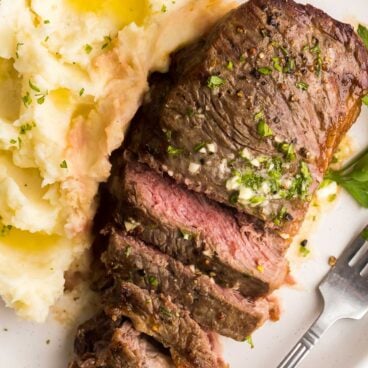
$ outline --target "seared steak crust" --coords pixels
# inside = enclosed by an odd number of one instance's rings
[[[144,336],[136,330],[135,330],[130,321],[121,318],[114,321],[102,313],[82,324],[78,329],[75,344],[75,358],[69,368],[170,368],[174,366],[173,362],[164,352],[163,348],[159,348],[156,343],[149,340],[148,336]]]
[[[206,38],[174,55],[169,74],[154,77],[148,101],[138,114],[133,124],[130,149],[153,168],[165,172],[190,188],[202,192],[214,199],[261,218],[292,234],[296,232],[308,206],[310,196],[317,187],[342,136],[355,120],[360,110],[361,98],[368,88],[367,51],[350,26],[336,21],[314,7],[301,5],[289,0],[251,0],[229,14]]]
[[[142,289],[131,283],[123,282],[116,285],[112,291],[106,295],[106,303],[105,311],[114,320],[126,316],[131,319],[136,329],[141,332],[153,337],[162,344],[170,349],[174,360],[180,361],[180,366],[186,367],[203,368],[215,368],[225,367],[224,363],[220,357],[212,340],[212,335],[207,333],[190,317],[189,312],[170,301],[170,298],[162,294]]]
[[[122,233],[113,232],[110,238],[109,248],[103,258],[107,268],[117,281],[129,281],[142,288],[164,294],[170,297],[172,301],[186,308],[194,319],[204,328],[243,342],[247,337],[269,317],[269,305],[265,300],[261,299],[257,301],[241,297],[239,293],[233,290],[220,288],[211,278],[196,271],[193,266],[185,266],[181,263],[153,248],[146,246],[144,243]]]

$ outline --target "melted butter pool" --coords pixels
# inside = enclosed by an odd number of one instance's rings
[[[93,12],[99,16],[108,17],[114,20],[117,24],[119,28],[130,23],[134,22],[139,25],[142,24],[149,11],[149,5],[148,0],[64,0],[68,3],[77,11],[83,13]]]

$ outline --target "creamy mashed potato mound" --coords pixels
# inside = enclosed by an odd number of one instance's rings
[[[99,183],[107,179],[110,171],[109,156],[122,142],[129,122],[139,106],[143,94],[147,89],[147,76],[151,71],[167,69],[170,52],[199,36],[234,5],[231,1],[211,0],[46,0],[1,0],[0,5],[0,264],[0,295],[8,306],[14,308],[20,316],[41,322],[46,318],[49,308],[63,292],[64,273],[70,265],[90,244],[89,232],[96,206],[95,199]]]

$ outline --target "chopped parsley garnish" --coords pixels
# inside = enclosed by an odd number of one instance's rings
[[[239,57],[239,61],[243,63],[247,60],[246,59],[244,55],[242,55]]]
[[[85,52],[88,54],[90,54],[93,49],[94,48],[90,45],[88,44],[87,43],[84,47]]]
[[[279,145],[279,150],[283,153],[285,157],[288,161],[292,161],[296,159],[296,156],[293,144],[283,143]]]
[[[68,167],[67,163],[64,159],[60,164],[60,168],[67,169]]]
[[[254,119],[256,122],[260,121],[260,120],[265,118],[263,111],[261,111],[259,112],[254,115]]]
[[[196,152],[199,152],[201,149],[206,147],[206,143],[202,142],[203,143],[199,143],[194,147],[194,151]]]
[[[245,341],[250,345],[251,349],[255,349],[253,348],[255,347],[252,339],[252,336],[247,336]]]
[[[283,70],[283,68],[280,63],[280,58],[278,57],[273,57],[272,60],[273,61],[273,65],[274,69],[280,72],[284,71]]]
[[[36,101],[37,101],[37,103],[41,105],[45,102],[45,98],[46,96],[45,94],[41,94],[40,97],[38,97]]]
[[[101,45],[101,49],[104,49],[110,46],[112,41],[112,38],[109,36],[104,36],[104,42],[102,46]]]
[[[297,82],[296,85],[297,88],[303,90],[303,91],[307,91],[309,87],[310,86],[306,83],[301,81],[299,82]]]
[[[368,29],[364,26],[360,24],[359,24],[357,32],[358,32],[358,34],[361,38],[365,46],[368,48]]]
[[[164,3],[161,8],[161,12],[163,12],[163,13],[167,12],[167,7]]]
[[[296,66],[295,61],[293,58],[288,58],[286,64],[286,65],[283,70],[286,73],[290,73],[290,74],[294,72]]]
[[[159,312],[162,317],[169,319],[171,319],[173,316],[172,312],[170,311],[166,308],[162,306],[159,307]]]
[[[17,43],[16,47],[16,51],[15,55],[16,53],[16,58],[19,58],[19,51],[20,47],[24,45],[24,43]]]
[[[258,72],[263,75],[268,75],[272,74],[272,69],[269,67],[261,67],[257,69]]]
[[[24,135],[25,134],[29,131],[32,130],[33,127],[37,127],[36,126],[35,122],[30,122],[32,123],[27,123],[20,126],[20,134]]]
[[[227,66],[226,66],[228,70],[232,71],[234,67],[234,65],[232,61],[228,61]]]
[[[258,134],[262,137],[269,137],[273,135],[273,132],[267,123],[263,119],[259,121],[257,125],[257,130]]]
[[[22,100],[24,104],[24,105],[27,109],[32,103],[32,99],[29,92],[27,92],[22,98]]]
[[[218,76],[214,75],[215,76],[210,76],[207,81],[207,86],[212,89],[222,86],[226,81],[222,78]]]
[[[252,197],[249,202],[254,205],[258,205],[264,202],[267,199],[263,196],[259,195]]]
[[[85,90],[83,87],[79,92],[79,96],[82,96],[84,94]]]
[[[158,279],[154,276],[149,276],[148,279],[149,284],[155,288],[158,288],[156,287],[160,284],[159,283]]]
[[[29,80],[29,85],[31,89],[37,92],[41,92],[40,88],[34,84],[33,84],[31,80]]]
[[[238,203],[239,197],[239,192],[237,191],[235,192],[234,192],[230,195],[229,200],[230,204],[234,205]]]
[[[180,231],[179,229],[181,235],[185,240],[189,240],[191,239],[193,235],[189,232],[185,230],[180,229]]]
[[[302,257],[307,257],[310,253],[310,251],[306,246],[300,245],[299,248],[299,252]]]
[[[10,142],[12,144],[16,144],[17,142],[17,140],[13,139],[11,139]]]
[[[317,41],[315,45],[310,48],[310,52],[315,54],[319,54],[321,51],[318,41]]]
[[[0,237],[4,237],[8,235],[12,229],[13,228],[12,225],[2,225],[2,227],[0,229]]]
[[[282,207],[274,218],[273,221],[276,226],[281,226],[283,224],[287,217],[287,209],[284,207]]]
[[[44,20],[44,22],[42,23],[46,24],[50,24],[50,20]]]
[[[174,147],[174,146],[169,145],[167,148],[167,153],[171,156],[177,156],[183,153],[183,149]]]
[[[366,95],[362,98],[363,105],[364,104],[368,106],[368,94]]]

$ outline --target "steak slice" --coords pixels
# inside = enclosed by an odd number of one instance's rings
[[[157,174],[146,166],[133,162],[128,162],[115,171],[110,181],[110,189],[118,206],[116,221],[147,243],[155,245],[163,252],[179,260],[187,265],[194,265],[199,269],[212,277],[221,285],[227,288],[236,288],[245,296],[256,296],[265,295],[283,283],[288,271],[287,261],[283,257],[287,244],[283,239],[263,225],[261,221],[246,215],[237,214],[231,209],[222,206],[197,193],[191,192],[178,185],[172,180]]]
[[[123,315],[129,317],[137,330],[154,338],[165,346],[169,348],[177,366],[183,367],[204,368],[209,368],[226,367],[218,351],[216,341],[211,333],[207,333],[190,317],[189,312],[181,308],[177,305],[171,302],[169,297],[152,291],[145,290],[131,283],[122,282],[116,284],[114,289],[106,295],[105,312],[114,320],[121,318]]]
[[[290,0],[251,0],[232,12],[215,27],[206,38],[173,56],[170,73],[153,77],[150,93],[132,125],[130,150],[138,155],[139,159],[156,170],[166,172],[179,182],[216,200],[258,217],[292,235],[297,231],[308,207],[311,196],[322,179],[334,152],[342,137],[356,119],[360,111],[362,97],[368,90],[368,59],[367,50],[350,25],[342,24],[312,6],[298,4]]]
[[[239,293],[230,289],[224,289],[215,284],[211,278],[195,271],[192,267],[186,266],[170,257],[132,237],[113,231],[110,240],[108,249],[103,259],[107,269],[117,281],[129,281],[144,289],[155,291],[169,296],[173,302],[182,306],[190,312],[192,318],[207,330],[213,331],[243,342],[255,329],[259,327],[268,319],[270,306],[263,298],[256,301],[241,297]]]
[[[164,349],[159,347],[156,342],[138,332],[128,320],[120,319],[113,321],[103,313],[102,313],[82,324],[78,329],[75,344],[75,351],[76,357],[69,367],[72,368],[170,368],[175,365],[169,356],[165,354]]]

